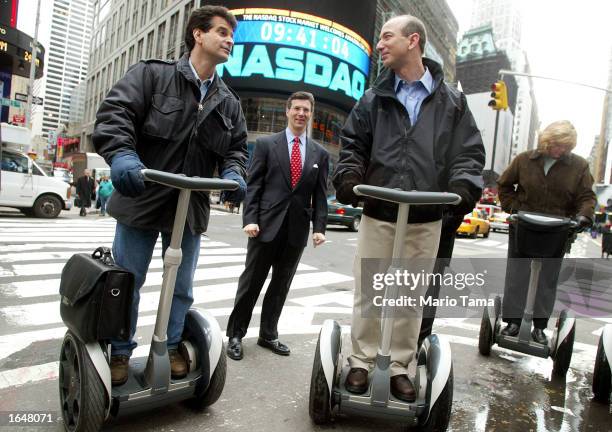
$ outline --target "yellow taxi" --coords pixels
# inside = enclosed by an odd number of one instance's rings
[[[465,216],[463,222],[457,230],[457,235],[465,235],[475,239],[478,235],[482,235],[484,239],[489,237],[490,229],[490,224],[487,217],[486,211],[475,209],[473,211]]]

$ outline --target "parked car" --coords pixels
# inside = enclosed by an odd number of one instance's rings
[[[494,232],[498,231],[507,232],[509,231],[509,223],[508,219],[510,214],[503,212],[497,212],[492,215],[489,220],[491,230]]]
[[[349,230],[356,232],[359,228],[363,209],[360,207],[355,208],[350,205],[344,205],[337,201],[335,196],[328,197],[328,212],[327,225],[343,225],[349,228]]]
[[[483,238],[488,238],[490,231],[490,224],[487,218],[486,211],[474,209],[473,211],[465,216],[463,222],[457,230],[457,235],[466,235],[475,239],[479,234],[483,236]]]
[[[48,175],[32,160],[23,152],[3,147],[1,166],[2,184],[0,191],[0,206],[16,208],[27,216],[34,216],[42,218],[56,218],[62,210],[69,210],[72,206],[70,199],[70,186],[61,180]]]

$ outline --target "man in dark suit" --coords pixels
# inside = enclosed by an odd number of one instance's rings
[[[307,137],[307,130],[314,108],[314,99],[311,93],[297,91],[288,98],[286,109],[288,126],[284,131],[257,140],[248,174],[247,192],[243,214],[244,232],[249,236],[245,269],[240,278],[234,308],[230,316],[227,328],[228,343],[227,354],[231,359],[240,360],[243,356],[241,340],[246,334],[253,310],[269,271],[272,267],[272,277],[263,301],[258,345],[267,348],[280,355],[290,355],[290,349],[278,340],[277,324],[289,289],[303,251],[308,241],[310,221],[313,222],[313,243],[315,247],[325,242],[325,232],[327,216],[327,201],[326,197],[329,155],[318,143]]]

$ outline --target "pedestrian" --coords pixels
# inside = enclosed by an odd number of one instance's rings
[[[359,199],[352,190],[357,183],[411,191],[451,191],[461,196],[463,202],[452,208],[452,214],[464,216],[480,196],[483,185],[482,171],[485,157],[481,136],[463,94],[445,83],[441,65],[423,56],[427,33],[422,22],[413,16],[404,15],[390,19],[383,25],[377,46],[384,68],[371,89],[367,90],[352,110],[341,132],[342,147],[333,179],[337,200],[357,207]],[[368,388],[368,370],[373,367],[381,334],[380,317],[366,313],[372,309],[370,286],[361,287],[362,259],[391,259],[398,208],[396,204],[366,197],[354,264],[355,288],[351,332],[353,354],[348,358],[350,367],[345,386],[352,393],[364,393]],[[398,399],[410,402],[415,400],[415,388],[407,375],[407,368],[415,356],[421,321],[421,308],[417,300],[415,307],[404,307],[394,310],[394,325],[390,351],[391,392]],[[433,261],[437,254],[441,228],[442,206],[414,206],[410,210],[401,258],[431,262],[420,269],[428,274],[433,270]],[[412,293],[418,298],[423,295],[424,287],[419,285]]]
[[[92,200],[95,195],[95,181],[91,175],[91,171],[89,169],[85,169],[82,176],[77,179],[76,186],[76,190],[77,196],[79,200],[80,211],[79,215],[84,217],[88,214],[86,209],[91,207]]]
[[[98,189],[98,198],[100,201],[100,216],[105,216],[106,212],[106,208],[107,202],[111,195],[114,190],[113,184],[108,177],[102,177]]]
[[[243,356],[242,339],[246,334],[253,310],[271,267],[272,277],[263,300],[260,329],[257,344],[281,355],[290,355],[290,348],[278,340],[278,321],[289,289],[303,251],[308,241],[308,234],[311,220],[314,226],[312,239],[314,248],[324,243],[327,217],[327,203],[326,199],[329,156],[320,144],[307,136],[307,128],[314,110],[314,97],[308,92],[295,92],[287,99],[286,112],[289,126],[283,131],[257,140],[249,169],[248,184],[243,214],[244,231],[248,236],[247,254],[244,273],[240,276],[234,306],[227,325],[228,346],[227,353],[231,359],[240,360]]]
[[[152,183],[145,183],[141,170],[146,167],[189,176],[210,177],[218,170],[222,178],[237,181],[241,187],[232,193],[240,200],[245,191],[246,126],[239,99],[215,71],[216,66],[227,61],[233,46],[233,35],[237,24],[234,16],[225,7],[208,5],[192,11],[185,28],[185,45],[188,51],[177,61],[151,60],[137,62],[112,88],[98,110],[93,137],[94,146],[111,167],[111,178],[116,191],[112,194],[107,207],[109,214],[117,220],[113,251],[116,264],[135,274],[135,290],[132,311],[130,342],[111,340],[111,376],[114,386],[127,381],[129,358],[137,344],[134,340],[138,312],[139,296],[159,233],[162,237],[162,255],[169,244],[179,194],[177,190]],[[167,342],[172,378],[181,378],[187,374],[187,364],[177,348],[181,340],[185,316],[193,301],[192,286],[199,255],[201,235],[207,230],[210,212],[209,198],[205,192],[192,192],[182,242],[182,261],[178,270],[167,331]]]
[[[498,179],[499,196],[503,210],[509,213],[516,213],[520,211],[533,212],[563,217],[576,218],[581,227],[589,227],[592,222],[596,200],[593,190],[593,180],[587,160],[571,152],[576,145],[577,135],[575,128],[569,121],[558,121],[549,125],[539,136],[537,149],[523,152],[516,157]],[[502,310],[502,318],[507,324],[501,333],[508,336],[516,336],[519,331],[525,305],[530,273],[528,256],[522,255],[516,248],[515,229],[512,223],[509,228],[508,256]],[[564,252],[543,261],[533,314],[533,324],[532,339],[542,344],[548,343],[545,331],[554,306],[558,278]]]

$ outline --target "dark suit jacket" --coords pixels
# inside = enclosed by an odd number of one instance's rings
[[[274,239],[286,218],[288,223],[289,241],[292,245],[305,247],[307,243],[310,221],[313,221],[313,232],[325,233],[327,218],[327,182],[329,158],[328,152],[311,138],[307,140],[305,151],[306,155],[301,177],[295,189],[290,188],[290,159],[285,130],[282,132],[258,139],[255,144],[251,164],[248,171],[247,190],[244,207],[243,224],[258,224],[260,232],[256,240],[267,243]]]

